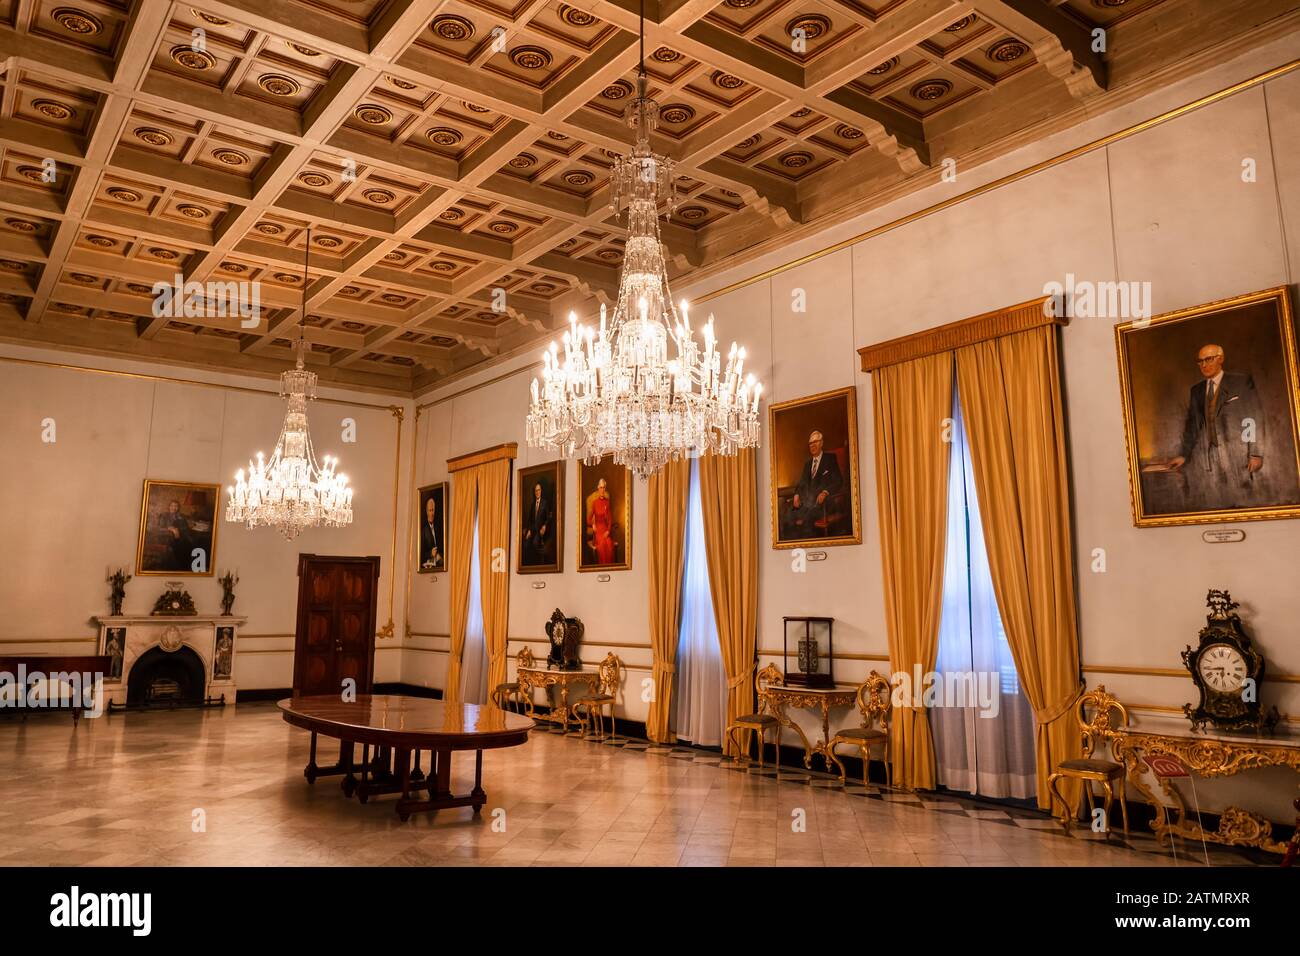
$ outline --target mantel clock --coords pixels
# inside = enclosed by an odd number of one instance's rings
[[[1259,693],[1265,670],[1265,659],[1254,647],[1235,610],[1239,605],[1226,590],[1211,589],[1207,596],[1207,625],[1200,630],[1198,647],[1188,646],[1181,656],[1199,692],[1200,698],[1196,705],[1185,704],[1183,710],[1192,723],[1193,730],[1201,730],[1209,723],[1221,730],[1271,730],[1280,717],[1276,709],[1263,713]]]

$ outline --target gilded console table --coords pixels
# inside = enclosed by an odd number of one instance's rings
[[[1196,733],[1183,726],[1166,730],[1153,729],[1160,719],[1152,719],[1139,727],[1112,732],[1114,758],[1124,764],[1127,777],[1155,809],[1156,817],[1151,825],[1161,845],[1172,835],[1230,845],[1255,847],[1283,854],[1287,845],[1272,838],[1272,823],[1257,814],[1230,805],[1222,813],[1217,831],[1207,831],[1201,826],[1198,814],[1188,814],[1184,801],[1169,775],[1154,772],[1146,760],[1175,759],[1187,773],[1207,778],[1230,777],[1244,771],[1270,767],[1287,767],[1300,773],[1300,736],[1283,731],[1263,736],[1222,732],[1215,734]],[[1156,796],[1147,775],[1155,775],[1165,800]],[[1176,810],[1176,819],[1170,820],[1169,808]]]
[[[838,707],[852,708],[856,702],[856,688],[816,688],[770,683],[762,693],[770,705],[770,711],[782,727],[794,730],[802,741],[805,751],[804,765],[811,770],[813,754],[820,754],[828,770],[832,770],[833,760],[828,742],[831,738],[829,723],[830,709]],[[816,744],[811,743],[802,729],[786,713],[787,706],[820,712],[822,724],[822,737]]]
[[[570,702],[570,688],[576,684],[586,684],[591,693],[597,692],[600,682],[599,670],[558,670],[541,667],[521,667],[517,669],[519,693],[525,701],[529,717],[561,724],[566,733],[568,723],[573,716]],[[558,705],[547,714],[535,714],[532,698],[532,688],[547,689],[555,686],[558,690]]]

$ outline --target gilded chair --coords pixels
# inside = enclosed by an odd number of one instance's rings
[[[589,724],[594,730],[598,725],[600,738],[613,740],[616,736],[615,704],[623,662],[613,652],[609,652],[598,666],[598,682],[596,692],[580,697],[572,703],[571,712],[579,722],[581,736],[587,737]],[[605,738],[604,723],[604,709],[608,705],[611,728],[610,736]]]
[[[501,709],[506,709],[506,704],[512,699],[516,701],[516,710],[526,709],[531,710],[531,699],[518,678],[514,681],[498,684],[494,689],[491,696],[494,704]],[[516,658],[517,666],[517,674],[519,668],[531,668],[534,664],[534,658],[529,646],[524,646],[519,652]]]
[[[1109,742],[1113,757],[1114,740],[1128,724],[1128,715],[1124,706],[1101,685],[1095,689],[1081,695],[1074,707],[1074,715],[1082,734],[1083,754],[1081,758],[1062,761],[1048,779],[1048,785],[1054,804],[1058,800],[1062,807],[1060,821],[1068,833],[1072,817],[1069,804],[1059,789],[1061,779],[1077,779],[1082,783],[1091,815],[1094,807],[1093,783],[1100,783],[1104,794],[1103,814],[1108,837],[1110,832],[1110,808],[1117,789],[1123,820],[1124,833],[1129,832],[1125,792],[1126,776],[1123,763],[1094,756],[1097,745]]]
[[[842,785],[846,780],[846,769],[834,751],[838,745],[857,746],[863,762],[863,786],[869,785],[868,771],[872,748],[881,745],[886,774],[886,785],[892,788],[892,765],[889,749],[889,724],[892,713],[891,688],[888,680],[873,669],[864,683],[860,685],[857,692],[857,706],[863,717],[861,726],[846,728],[838,731],[828,744],[828,752],[838,768]]]
[[[766,742],[766,733],[770,730],[775,730],[774,752],[776,756],[775,764],[779,769],[781,726],[767,693],[767,686],[783,682],[783,674],[770,662],[755,675],[755,691],[758,703],[755,712],[738,716],[726,727],[725,737],[735,744],[737,755],[735,759],[748,759],[750,735],[758,732],[758,765],[763,768],[763,749]],[[743,732],[744,736],[743,743],[738,734]]]

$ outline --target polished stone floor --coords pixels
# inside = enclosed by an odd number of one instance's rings
[[[335,777],[308,786],[303,777],[309,735],[284,724],[273,704],[246,704],[221,710],[138,713],[82,721],[76,729],[65,714],[0,721],[0,748],[6,767],[0,778],[0,865],[486,865],[1097,866],[1204,865],[1201,846],[1162,850],[1140,835],[1125,845],[1108,844],[1080,830],[1069,838],[1045,816],[961,800],[848,787],[821,775],[763,775],[709,754],[668,748],[620,747],[539,730],[526,746],[485,753],[484,784],[489,799],[480,820],[463,808],[398,822],[389,796],[363,805],[343,797]],[[460,756],[454,764],[453,791],[465,791],[472,783],[473,757]],[[1249,856],[1211,846],[1211,865],[1250,865]],[[322,740],[322,759],[332,755]]]

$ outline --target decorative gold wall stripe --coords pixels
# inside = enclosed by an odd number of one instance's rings
[[[408,636],[415,637],[441,638],[446,639],[450,639],[450,634],[441,633],[417,632],[411,631]]]
[[[134,372],[90,366],[76,365],[4,355],[0,355],[0,360],[18,364],[115,376],[159,382],[220,389],[279,398],[278,389],[264,389],[147,373]],[[321,397],[314,401],[354,407],[391,410],[403,407],[396,405],[363,402],[345,399]],[[224,374],[250,375],[247,371],[223,373]],[[326,386],[342,388],[344,386]]]
[[[595,640],[588,640],[584,635],[583,645],[614,648],[635,649],[643,649],[650,650],[652,646],[648,643],[633,643],[611,642]],[[534,643],[548,644],[549,640],[544,637],[512,637],[507,638],[507,642]]]
[[[1033,300],[864,347],[858,350],[863,372],[871,372],[879,368],[967,346],[995,338],[1050,324],[1067,324],[1068,318],[1054,315],[1049,296],[1043,296]]]
[[[516,442],[507,442],[477,451],[447,459],[446,463],[447,471],[451,473],[495,461],[505,459],[514,460],[517,456],[518,446]]]
[[[1131,712],[1148,712],[1185,718],[1185,714],[1181,707],[1147,704],[1133,704],[1125,703],[1125,708]],[[1300,723],[1300,716],[1291,715],[1283,713],[1279,716],[1281,721],[1289,723]],[[1207,732],[1205,736],[1209,739],[1213,739],[1213,732]]]
[[[1098,139],[924,208],[913,213],[850,237],[786,263],[716,290],[695,297],[693,303],[698,306],[713,299],[772,277],[901,227],[997,189],[1110,145],[1209,105],[1287,74],[1300,67],[1300,58],[1289,62]],[[937,181],[937,171],[933,169],[926,173]]]
[[[833,660],[871,661],[888,662],[890,657],[886,654],[835,653],[829,656]],[[784,650],[774,650],[760,649],[756,653],[761,656],[780,658],[784,656]]]
[[[46,644],[58,644],[81,643],[98,644],[98,638],[56,638],[52,639],[34,638],[28,639],[6,639],[0,640],[0,646],[8,645],[31,644],[39,645]]]
[[[1186,669],[1170,668],[1153,668],[1117,665],[1083,665],[1082,670],[1088,673],[1107,673],[1124,675],[1164,677],[1190,679],[1190,674]],[[1278,674],[1266,672],[1263,680],[1268,683],[1276,682],[1283,683],[1300,683],[1300,675],[1282,673]]]

